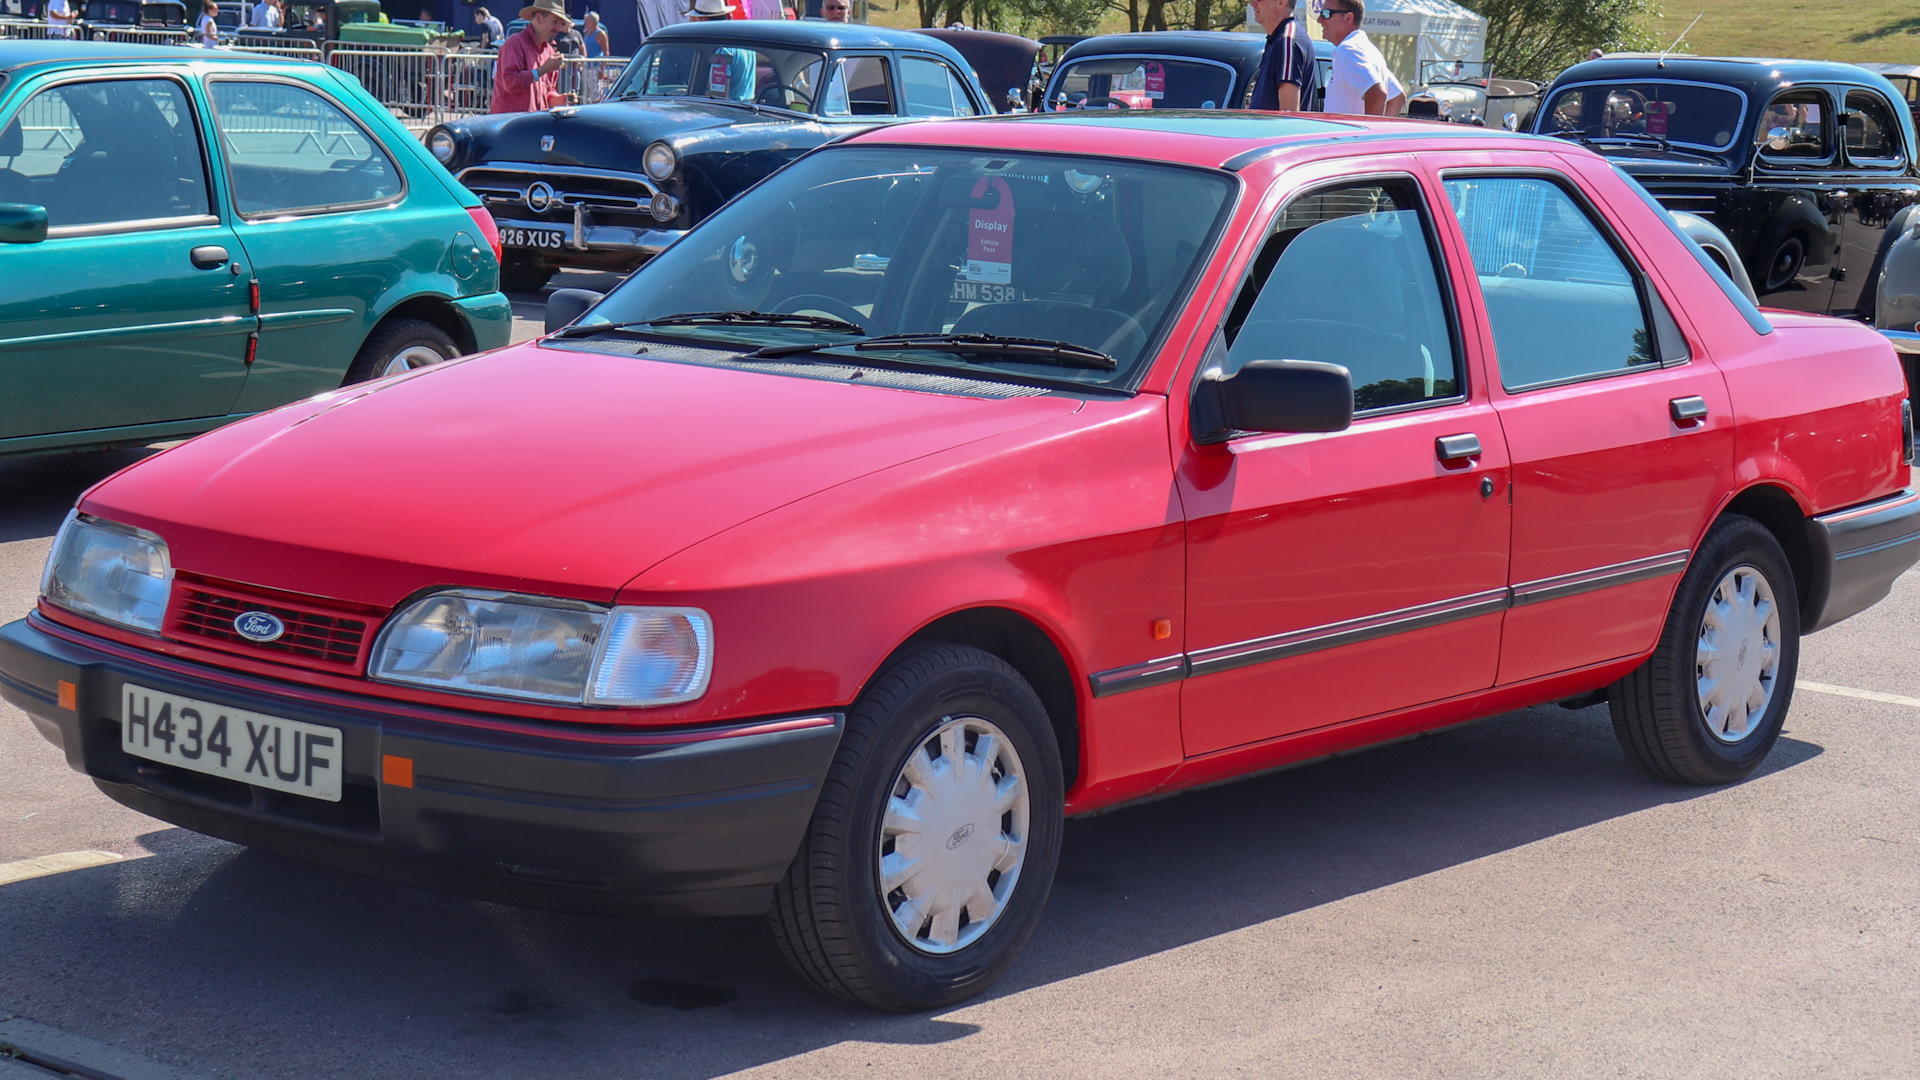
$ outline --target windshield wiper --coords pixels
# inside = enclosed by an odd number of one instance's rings
[[[857,324],[831,316],[790,313],[769,313],[750,310],[684,313],[658,317],[638,323],[658,326],[707,324],[726,325],[795,326],[865,335],[865,329]]]
[[[881,350],[926,349],[964,353],[1009,353],[1027,361],[1063,367],[1109,371],[1117,370],[1117,361],[1113,357],[1097,350],[1058,340],[975,333],[923,333],[879,336],[852,343],[855,350]]]
[[[553,332],[548,337],[561,339],[591,336],[606,332],[627,329],[632,327],[650,325],[648,320],[635,320],[631,321],[580,324],[569,326]]]

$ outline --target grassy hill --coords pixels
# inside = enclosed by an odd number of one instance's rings
[[[1920,3],[1915,0],[1804,0],[1794,5],[1755,3],[1751,0],[1663,0],[1664,16],[1653,24],[1656,36],[1666,43],[1681,33],[1697,14],[1703,16],[1687,38],[1685,49],[1699,55],[1732,55],[1834,60],[1850,62],[1875,61],[1920,63]]]

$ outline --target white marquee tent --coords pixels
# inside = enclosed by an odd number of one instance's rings
[[[1426,64],[1438,61],[1457,61],[1472,64],[1484,61],[1486,19],[1451,0],[1368,0],[1363,29],[1386,58],[1392,70],[1410,92],[1424,81],[1417,77]],[[1296,0],[1295,15],[1313,37],[1320,37],[1318,24],[1311,16],[1309,0]],[[1248,8],[1249,30],[1258,27]]]

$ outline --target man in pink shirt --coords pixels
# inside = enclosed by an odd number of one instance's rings
[[[507,38],[499,49],[491,107],[491,113],[509,113],[542,110],[572,103],[572,95],[559,92],[557,73],[563,61],[552,45],[553,38],[573,25],[561,0],[534,0],[519,13],[529,23],[525,29]]]

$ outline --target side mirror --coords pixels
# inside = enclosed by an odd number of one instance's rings
[[[545,308],[545,331],[551,333],[573,322],[602,299],[604,294],[589,289],[557,289],[548,296]]]
[[[37,243],[46,239],[48,226],[47,210],[42,206],[18,203],[0,203],[0,243]]]
[[[1350,427],[1354,408],[1352,379],[1347,367],[1320,361],[1282,360],[1251,360],[1232,375],[1203,378],[1198,388],[1194,407],[1196,430],[1212,442],[1232,431],[1288,433],[1335,432]]]
[[[1774,152],[1785,151],[1789,145],[1790,131],[1784,127],[1775,127],[1768,130],[1765,142],[1767,149]]]

